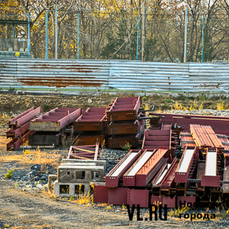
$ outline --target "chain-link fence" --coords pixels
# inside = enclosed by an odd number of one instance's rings
[[[48,41],[48,58],[55,58],[55,51],[59,59],[94,59],[119,59],[170,62],[184,62],[186,23],[187,21],[187,47],[186,62],[206,62],[220,60],[229,60],[229,8],[189,8],[186,22],[186,11],[184,7],[168,10],[156,10],[149,7],[132,8],[128,9],[99,10],[77,9],[60,7],[57,9],[58,15],[58,30],[55,29],[56,22],[55,19],[56,11],[54,7],[47,9],[42,9],[38,12],[34,11],[30,11],[31,27],[31,34],[30,39],[31,49],[31,56],[38,58],[45,58],[46,48],[46,41]],[[6,44],[6,40],[13,39],[28,39],[28,24],[20,24],[20,21],[28,21],[28,12],[22,12],[19,8],[17,12],[0,8],[0,29],[0,51],[16,51],[14,45]],[[55,48],[56,34],[57,30],[57,49]],[[12,20],[18,20],[18,24],[13,24]],[[19,51],[27,48],[19,46]]]

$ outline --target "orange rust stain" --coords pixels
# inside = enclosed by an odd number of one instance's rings
[[[85,78],[77,77],[72,77],[66,78],[68,77],[63,77],[57,76],[59,77],[52,77],[54,78],[46,77],[31,77],[18,79],[18,80],[21,84],[33,86],[54,86],[58,88],[63,87],[72,86],[95,87],[99,87],[105,82],[98,82],[95,77],[83,77]]]
[[[58,66],[59,65],[55,66],[54,66],[46,64],[40,64],[38,63],[33,66],[28,67],[30,68],[47,69],[47,70],[50,69],[62,69],[71,70],[73,72],[93,72],[97,70],[98,70],[99,65],[98,67],[89,67],[86,65],[73,65],[75,64],[70,65]]]

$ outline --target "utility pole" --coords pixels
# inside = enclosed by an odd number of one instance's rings
[[[142,32],[142,61],[144,61],[144,53],[145,39],[145,4],[144,2],[143,13],[143,17]]]

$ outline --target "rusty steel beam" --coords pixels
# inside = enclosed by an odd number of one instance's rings
[[[116,135],[125,134],[135,134],[140,131],[144,129],[144,123],[141,122],[137,120],[133,121],[128,121],[116,122],[112,122],[108,125],[107,129],[108,133],[108,135]]]
[[[118,135],[113,137],[108,138],[108,148],[113,149],[120,149],[124,146],[129,143],[129,146],[130,144],[131,148],[135,148],[138,147],[138,137],[139,139],[138,135]]]
[[[23,135],[20,139],[14,139],[10,141],[7,145],[7,150],[12,150],[10,149],[14,150],[18,149],[22,144],[28,140],[29,136],[35,133],[36,132],[28,131],[27,133]]]
[[[88,108],[74,123],[74,127],[75,131],[103,131],[107,124],[106,120],[106,116],[105,112],[106,108]]]
[[[116,98],[114,102],[108,107],[106,113],[108,122],[109,121],[117,121],[132,120],[136,120],[141,103],[141,97],[129,97],[125,98]]]
[[[143,150],[130,150],[126,156],[106,175],[106,186],[111,187],[118,187],[121,179],[123,175],[138,158],[141,155],[142,151]]]
[[[89,145],[95,145],[97,141],[98,142],[100,146],[101,145],[103,144],[105,138],[104,134],[88,135],[81,134],[77,136],[75,140],[75,144],[78,146]]]

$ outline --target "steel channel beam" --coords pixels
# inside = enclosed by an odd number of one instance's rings
[[[106,175],[106,186],[111,187],[118,187],[119,185],[120,180],[125,172],[126,172],[139,157],[142,153],[143,152],[142,150],[136,151],[130,150],[126,156]]]
[[[142,154],[128,170],[123,176],[123,186],[131,187],[136,185],[136,175],[138,172],[151,157],[155,152],[156,154],[156,150],[150,151],[145,150]]]
[[[103,185],[96,185],[96,184],[94,185],[93,200],[96,203],[108,203],[108,192],[109,188],[105,186],[105,182]]]
[[[12,124],[13,126],[16,125],[16,121],[20,118],[24,116],[30,112],[34,110],[35,107],[33,107],[31,108],[19,115],[9,121],[9,126],[10,128]]]
[[[194,149],[190,149],[187,147],[184,151],[184,152],[180,160],[179,164],[175,173],[175,182],[182,183],[187,183],[188,176],[195,157],[196,148]]]
[[[97,141],[98,143],[99,141],[100,146],[102,144],[105,138],[106,137],[102,134],[98,135],[99,134],[95,135],[81,135],[81,134],[77,136],[76,139],[76,145],[80,146],[83,145],[95,145]]]
[[[156,174],[159,170],[166,162],[167,161],[166,158],[164,158],[168,150],[160,149],[159,148],[141,168],[137,173],[135,177],[135,186],[138,187],[145,187]]]
[[[127,193],[129,189],[127,188],[119,187],[117,188],[109,188],[108,191],[108,204],[119,205],[127,205]]]
[[[149,190],[140,190],[132,189],[128,189],[127,194],[127,203],[130,207],[131,206],[135,204],[136,207],[139,203],[140,207],[142,207],[147,208],[149,205]]]
[[[134,148],[138,147],[138,135],[116,135],[118,136],[108,138],[108,148],[113,149],[111,148],[115,149],[119,149],[121,148],[128,143],[130,144],[132,148]]]

